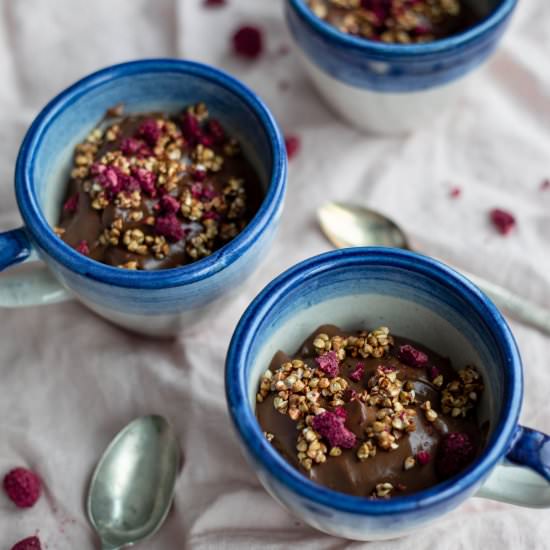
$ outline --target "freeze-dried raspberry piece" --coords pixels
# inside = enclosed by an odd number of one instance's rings
[[[439,445],[438,453],[436,459],[436,468],[439,475],[445,479],[457,474],[465,468],[475,458],[475,448],[471,439],[467,433],[453,432],[444,436]]]
[[[339,373],[339,361],[337,356],[334,351],[330,351],[320,356],[315,359],[318,364],[320,369],[325,373],[332,378],[336,377]]]
[[[408,344],[406,345],[400,346],[399,350],[398,355],[399,360],[405,364],[412,367],[422,367],[426,365],[428,361],[428,356],[423,352]]]
[[[169,195],[164,195],[159,201],[159,205],[161,212],[168,214],[174,214],[178,212],[181,206],[179,201],[175,198]]]
[[[156,197],[156,175],[155,173],[144,168],[133,167],[131,172],[133,177],[138,183],[142,191],[151,197]]]
[[[155,221],[155,229],[156,233],[165,237],[168,241],[176,242],[182,239],[185,233],[181,226],[181,224],[175,214],[166,214],[166,215],[157,217]]]
[[[14,503],[17,507],[24,508],[28,508],[34,506],[41,494],[41,480],[35,473],[27,469],[18,467],[12,470],[6,475],[3,481],[4,490],[8,496]]]
[[[357,440],[355,434],[346,428],[344,418],[333,412],[327,411],[313,417],[312,426],[315,431],[328,442],[331,447],[339,447],[347,449],[354,447]]]
[[[75,250],[84,255],[89,255],[90,251],[88,243],[86,240],[81,240],[76,247]]]
[[[364,374],[365,369],[365,365],[362,363],[357,363],[355,369],[349,374],[349,378],[355,382],[359,382],[363,376]]]
[[[299,137],[295,135],[289,135],[285,137],[285,145],[287,153],[288,159],[290,160],[296,156],[299,152],[301,146],[301,142]]]
[[[431,456],[429,452],[425,451],[421,451],[416,454],[416,458],[419,464],[421,465],[425,465],[429,463],[431,459]]]
[[[263,50],[263,36],[262,32],[258,27],[252,26],[243,26],[237,30],[233,36],[233,47],[236,54],[249,59],[254,59],[260,56]]]
[[[137,130],[136,135],[141,138],[151,147],[155,147],[161,135],[161,130],[156,120],[152,118],[150,118],[143,121],[140,125]]]
[[[37,536],[32,536],[20,541],[13,546],[11,550],[42,550],[41,543]]]
[[[505,236],[509,234],[516,225],[516,220],[514,216],[510,212],[500,209],[493,209],[490,213],[490,218],[493,224],[499,233]]]
[[[77,211],[79,199],[79,195],[80,194],[76,193],[69,197],[63,206],[63,210],[68,213],[74,213]]]

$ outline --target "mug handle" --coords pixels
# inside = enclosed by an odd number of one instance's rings
[[[523,506],[535,508],[550,508],[550,436],[528,428],[518,425],[512,446],[503,464],[496,467],[476,496]]]
[[[36,263],[23,272],[12,275],[0,275],[0,307],[11,308],[50,304],[70,299],[70,295],[50,273],[45,265]],[[20,228],[0,234],[0,273],[8,268],[28,261],[31,262],[38,259],[34,253],[33,248],[24,228]]]

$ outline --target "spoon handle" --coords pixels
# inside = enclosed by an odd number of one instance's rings
[[[461,269],[460,271],[484,292],[489,296],[498,307],[506,312],[512,317],[517,320],[538,329],[544,333],[550,336],[550,310],[545,309],[497,285],[472,274],[466,272]]]

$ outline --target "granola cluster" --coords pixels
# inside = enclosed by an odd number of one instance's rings
[[[439,38],[443,31],[458,26],[464,8],[460,0],[308,0],[311,10],[320,18],[328,21],[344,32],[372,40],[394,43],[406,44],[428,42]]]
[[[127,260],[116,265],[128,269],[145,269],[145,257],[162,261],[174,251],[179,255],[179,264],[188,263],[207,256],[237,235],[245,227],[250,216],[246,181],[223,170],[229,159],[242,155],[237,141],[227,136],[221,124],[210,116],[204,102],[187,108],[183,114],[175,116],[157,114],[124,118],[121,106],[111,110],[103,123],[92,131],[83,142],[76,146],[70,188],[72,192],[65,201],[60,226],[55,229],[58,236],[65,239],[71,229],[71,222],[82,208],[97,213],[104,227],[94,240],[85,240],[73,245],[76,249],[101,261],[110,249],[119,249]]]
[[[417,430],[418,415],[422,415],[427,426],[434,425],[442,415],[464,418],[472,412],[483,389],[481,377],[474,367],[470,366],[456,373],[452,379],[446,380],[440,370],[430,364],[428,355],[410,345],[396,346],[388,328],[381,327],[371,332],[361,332],[354,336],[330,336],[324,333],[317,334],[312,338],[313,357],[307,356],[282,363],[278,368],[267,370],[262,376],[256,398],[260,404],[270,397],[276,412],[287,416],[297,424],[296,454],[299,464],[307,472],[346,451],[353,452],[357,463],[363,463],[381,453],[390,453],[396,450],[407,435]],[[418,397],[412,381],[403,379],[398,368],[383,363],[368,372],[362,360],[383,360],[391,355],[407,368],[423,369],[421,377],[427,379],[438,396],[437,403]],[[346,425],[348,413],[346,406],[354,401],[359,401],[375,412],[372,422],[361,427],[362,433],[352,432]],[[470,456],[457,449],[457,441],[464,441],[463,449],[473,447],[466,434],[459,434],[448,447],[455,457],[454,463],[447,457],[437,457],[447,464],[441,471],[454,472],[455,464],[463,465],[464,461],[457,461],[456,456]],[[406,456],[402,466],[403,471],[427,465],[433,458],[427,451],[418,451],[415,456]],[[404,489],[382,479],[371,495],[376,498],[388,498],[396,491]],[[266,433],[267,441],[274,442],[278,434]]]

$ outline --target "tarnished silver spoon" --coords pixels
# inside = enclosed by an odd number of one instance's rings
[[[135,420],[125,427],[113,440],[98,463],[90,484],[87,505],[88,515],[101,540],[103,550],[118,550],[126,546],[130,546],[151,536],[161,527],[168,513],[172,503],[177,475],[181,460],[179,444],[172,429],[166,420],[160,416],[145,416]]]
[[[331,243],[338,248],[365,246],[381,246],[411,249],[405,233],[394,221],[379,213],[367,208],[342,203],[332,202],[324,205],[318,211],[318,219],[323,232]],[[550,311],[543,308],[495,284],[460,269],[461,273],[468,278],[493,300],[496,305],[515,319],[538,329],[546,334],[550,334]]]

